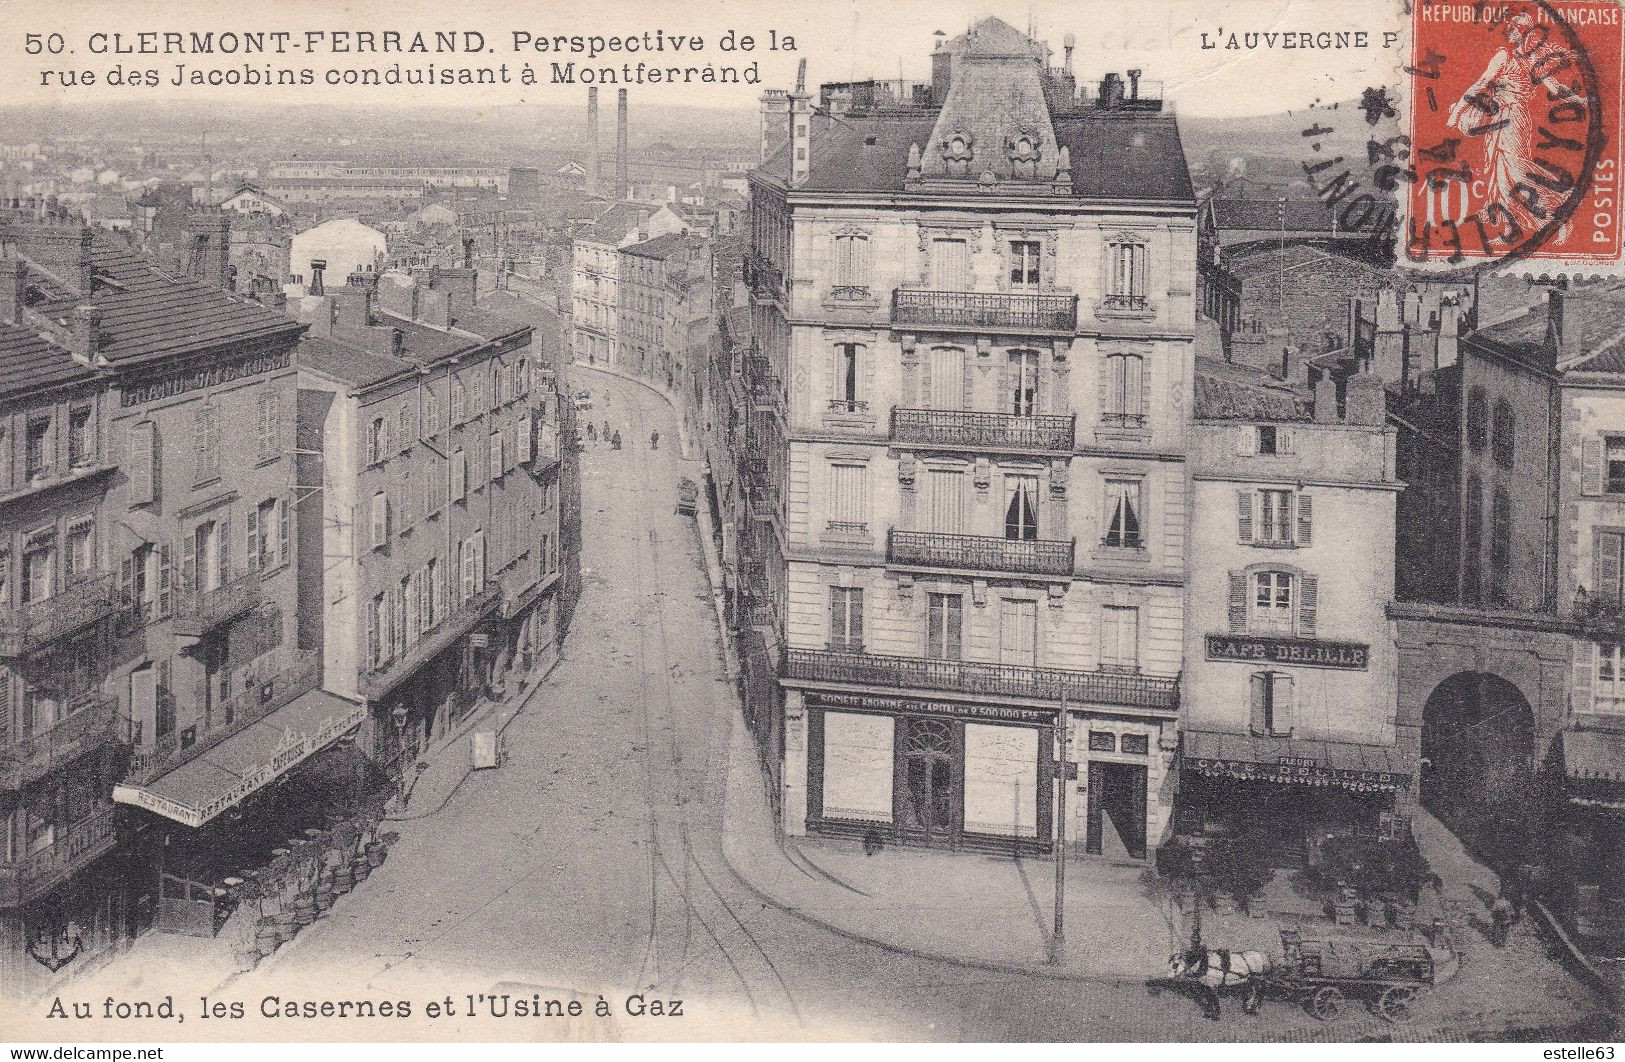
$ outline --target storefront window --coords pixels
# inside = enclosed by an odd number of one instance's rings
[[[1597,649],[1598,667],[1594,704],[1597,711],[1604,713],[1625,713],[1625,646],[1618,644],[1598,644]]]

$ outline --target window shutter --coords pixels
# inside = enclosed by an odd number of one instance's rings
[[[1120,396],[1115,393],[1116,382],[1115,378],[1114,367],[1119,362],[1111,356],[1101,358],[1099,369],[1099,407],[1102,413],[1109,413],[1117,411],[1119,407],[1114,403]]]
[[[460,501],[465,498],[467,483],[467,457],[463,450],[459,450],[454,453],[452,460],[452,499]]]
[[[487,560],[487,548],[484,530],[476,532],[474,536],[475,544],[476,572],[475,580],[476,586],[476,592],[483,590],[486,584]]]
[[[375,548],[381,547],[387,539],[387,497],[382,491],[374,494],[371,504],[371,545]]]
[[[247,552],[247,570],[251,572],[259,569],[260,559],[259,538],[259,513],[256,507],[250,506],[247,513],[247,528],[246,532]]]
[[[231,525],[229,516],[223,516],[220,520],[218,531],[218,583],[223,586],[229,581],[232,568],[230,557]]]
[[[1251,424],[1238,426],[1237,431],[1237,454],[1243,456],[1252,456],[1257,454],[1257,428]]]
[[[1304,637],[1313,637],[1316,633],[1318,601],[1318,580],[1316,576],[1304,575],[1298,578],[1299,602],[1298,635]]]
[[[831,648],[844,648],[845,639],[844,596],[839,588],[831,588],[829,598],[829,635]]]
[[[121,561],[119,579],[119,600],[122,605],[127,606],[132,605],[133,577],[133,558],[127,557]],[[0,604],[9,605],[9,601],[0,599]],[[1,559],[0,563],[5,563]]]
[[[1309,494],[1300,493],[1295,497],[1297,542],[1298,546],[1310,546],[1312,541],[1312,498]]]
[[[1290,736],[1292,732],[1293,710],[1293,680],[1291,675],[1283,673],[1271,673],[1269,677],[1272,685],[1271,714],[1270,722],[1272,736]]]
[[[1594,711],[1594,682],[1599,666],[1599,656],[1601,649],[1597,643],[1576,641],[1574,651],[1573,679],[1571,683],[1571,714],[1586,714]]]
[[[367,662],[369,667],[376,667],[379,659],[379,633],[377,625],[376,608],[375,603],[367,603],[367,607],[363,608],[366,630]]]
[[[158,612],[160,616],[168,616],[173,609],[172,596],[171,547],[167,542],[159,545],[158,590]]]
[[[1617,608],[1622,603],[1621,586],[1622,548],[1625,544],[1625,534],[1613,532],[1593,531],[1594,575],[1593,589],[1597,601]]]
[[[129,473],[131,484],[131,500],[133,504],[149,504],[156,500],[156,451],[155,424],[149,420],[132,425],[130,438],[131,464]]]
[[[1288,428],[1278,426],[1276,430],[1276,453],[1281,454],[1288,454],[1293,452],[1292,446],[1293,434]]]
[[[1250,490],[1237,490],[1237,503],[1238,535],[1240,543],[1252,543],[1254,539],[1254,492]]]
[[[1603,493],[1604,484],[1603,461],[1603,440],[1601,436],[1592,436],[1582,441],[1581,491],[1583,495],[1594,496]]]
[[[196,554],[196,541],[195,532],[189,532],[182,536],[181,591],[186,592],[192,592],[197,585]]]
[[[1243,572],[1230,572],[1228,576],[1229,581],[1228,596],[1228,621],[1230,632],[1235,633],[1245,631],[1247,623],[1247,575]]]
[[[1129,397],[1125,412],[1142,417],[1147,411],[1146,397],[1152,393],[1151,380],[1151,367],[1148,358],[1136,357],[1130,361],[1129,365],[1135,390]]]
[[[1267,708],[1270,677],[1269,673],[1261,672],[1250,676],[1250,732],[1255,735],[1266,735],[1268,731],[1268,717]]]
[[[278,522],[278,555],[279,563],[285,564],[289,563],[291,543],[290,530],[289,498],[278,499],[276,507]]]

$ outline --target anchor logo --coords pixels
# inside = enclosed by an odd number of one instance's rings
[[[30,956],[53,973],[57,972],[78,957],[83,945],[82,936],[77,926],[72,923],[62,924],[54,915],[50,922],[41,926],[34,939],[30,941],[27,949]]]

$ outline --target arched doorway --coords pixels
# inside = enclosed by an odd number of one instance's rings
[[[1530,785],[1538,769],[1535,716],[1531,705],[1517,686],[1495,674],[1461,671],[1437,685],[1423,706],[1421,796],[1424,805],[1449,823],[1463,808],[1495,803],[1530,792]]]

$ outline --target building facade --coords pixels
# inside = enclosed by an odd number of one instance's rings
[[[1090,852],[1146,855],[1164,833],[1171,808],[1184,620],[1187,428],[1193,397],[1195,206],[1176,125],[1155,100],[1126,96],[1116,76],[1093,102],[1078,97],[1069,70],[1052,72],[1046,47],[993,18],[941,46],[934,67],[943,84],[917,102],[880,101],[864,112],[836,94],[827,114],[814,114],[805,89],[790,92],[787,140],[752,177],[750,280],[759,353],[749,373],[758,404],[749,455],[760,533],[751,549],[783,658],[783,821],[787,832],[874,832],[904,843],[1047,847],[1058,834],[1052,811],[1058,775],[1077,787],[1064,829]]]

